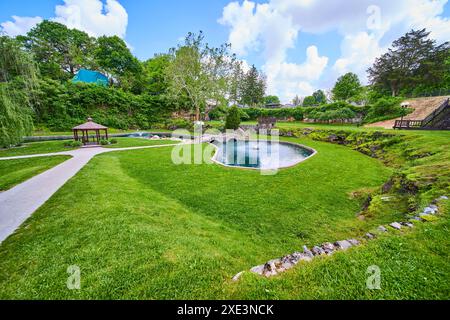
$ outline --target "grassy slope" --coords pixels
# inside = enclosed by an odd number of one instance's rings
[[[382,217],[365,222],[354,218],[360,203],[348,198],[348,192],[366,186],[379,186],[391,173],[377,161],[340,146],[304,140],[297,140],[316,148],[320,152],[309,160],[293,168],[282,170],[277,176],[261,176],[258,171],[237,170],[216,165],[173,165],[170,160],[171,148],[131,151],[107,154],[96,157],[35,213],[17,233],[6,240],[0,248],[0,298],[32,298],[212,298],[229,296],[229,279],[234,273],[276,256],[299,249],[303,245],[357,234],[392,217]],[[82,271],[82,289],[79,293],[65,289],[66,269],[69,264],[78,264]]]
[[[110,148],[124,148],[128,147],[147,146],[154,145],[175,144],[179,141],[162,139],[158,140],[153,140],[142,138],[130,138],[122,137],[120,138],[113,138],[116,139],[118,143],[109,145],[103,147]]]
[[[7,157],[28,155],[35,154],[41,154],[73,150],[74,148],[64,146],[64,141],[61,140],[57,141],[50,141],[38,142],[26,143],[21,146],[7,149],[0,149],[0,157]]]
[[[22,182],[40,173],[53,167],[70,158],[69,156],[55,156],[51,157],[43,157],[26,159],[4,160],[0,161],[0,191],[5,191]]]
[[[257,172],[232,169],[214,165],[175,166],[170,163],[170,148],[105,154],[94,159],[26,222],[15,235],[7,239],[0,249],[0,298],[7,298],[313,298],[440,298],[449,299],[448,233],[449,225],[447,216],[434,223],[424,224],[406,235],[384,237],[365,246],[299,267],[279,277],[266,279],[247,273],[238,283],[231,283],[230,278],[235,273],[280,255],[297,250],[304,244],[310,245],[327,240],[335,240],[359,234],[379,224],[402,218],[398,211],[390,211],[361,221],[354,218],[360,203],[349,199],[348,192],[364,187],[379,186],[391,173],[377,161],[338,145],[292,138],[317,149],[319,154],[296,167],[284,170],[274,177],[260,176]],[[82,275],[82,291],[66,290],[66,267],[71,264],[80,265]],[[382,273],[382,290],[365,290],[366,268],[373,264],[380,266]],[[445,135],[424,135],[421,147],[445,147]],[[448,161],[442,158],[431,161]]]

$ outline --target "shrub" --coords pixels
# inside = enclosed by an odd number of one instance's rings
[[[239,128],[240,122],[241,121],[240,116],[240,112],[237,106],[232,106],[228,111],[226,118],[225,125],[225,129],[231,129],[235,130]]]
[[[65,141],[64,144],[65,147],[69,147],[74,148],[81,147],[83,145],[81,141]]]
[[[186,129],[190,130],[193,128],[193,124],[191,121],[181,118],[174,118],[176,119],[171,119],[166,122],[166,128],[170,130],[182,129]]]
[[[110,142],[112,144],[117,144],[118,143],[117,139],[111,139]]]
[[[108,145],[111,143],[107,140],[105,139],[101,139],[103,140],[100,140],[100,144],[103,145]]]

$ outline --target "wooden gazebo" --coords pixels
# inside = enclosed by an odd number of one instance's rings
[[[89,117],[86,123],[77,126],[72,129],[75,141],[81,141],[84,145],[93,144],[100,144],[100,139],[108,139],[108,128],[105,126],[96,123],[91,120],[93,119]],[[90,139],[89,132],[95,132],[95,135],[92,135],[92,140]]]

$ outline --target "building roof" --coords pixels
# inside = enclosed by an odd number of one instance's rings
[[[96,130],[107,129],[107,127],[96,123],[91,120],[93,119],[89,117],[87,122],[78,126],[75,127],[71,130]]]
[[[77,74],[76,74],[72,80],[72,82],[77,83],[75,82],[93,83],[105,86],[107,86],[109,81],[108,82],[108,77],[101,73],[97,71],[90,70],[84,69],[80,69]]]

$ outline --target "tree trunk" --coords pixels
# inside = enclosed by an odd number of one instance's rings
[[[200,111],[198,106],[196,106],[196,121],[200,121]]]

